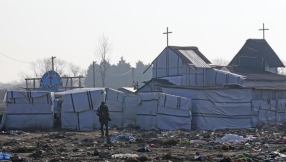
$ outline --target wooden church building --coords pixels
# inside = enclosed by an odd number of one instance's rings
[[[285,67],[282,62],[274,51],[270,46],[265,39],[248,39],[243,46],[228,65],[229,66],[219,67],[214,65],[201,53],[197,47],[191,46],[187,47],[171,46],[166,47],[152,62],[146,71],[150,68],[152,68],[152,78],[150,81],[146,82],[144,86],[138,89],[138,92],[155,91],[160,91],[162,86],[166,85],[187,86],[224,86],[235,85],[245,87],[270,86],[286,86],[286,76],[277,74],[279,67]]]

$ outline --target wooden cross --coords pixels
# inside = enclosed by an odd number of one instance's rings
[[[162,34],[167,34],[167,48],[168,46],[168,34],[171,33],[173,33],[168,31],[168,26],[167,28],[167,32],[166,32]]]
[[[263,24],[263,28],[264,29],[259,29],[260,32],[262,30],[263,32],[263,39],[265,39],[265,30],[269,30],[270,29],[265,29],[264,26],[264,22]]]

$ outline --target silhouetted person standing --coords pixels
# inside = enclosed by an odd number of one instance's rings
[[[105,131],[105,136],[108,136],[108,123],[110,120],[109,116],[109,112],[108,108],[105,104],[105,102],[102,102],[100,106],[97,111],[97,115],[99,116],[99,121],[101,124],[101,136],[104,137],[104,133],[103,126],[105,126],[106,132]]]

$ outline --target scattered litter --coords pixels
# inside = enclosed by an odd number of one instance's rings
[[[124,154],[116,154],[112,155],[112,158],[126,159],[132,158],[136,158],[139,156],[136,154],[131,154],[128,153]]]
[[[10,160],[11,156],[10,154],[1,153],[0,151],[0,160]]]
[[[247,155],[241,154],[237,154],[239,155],[236,155],[234,160],[232,161],[237,162],[253,162],[252,158],[245,156]]]
[[[207,144],[207,142],[203,140],[191,140],[190,143],[204,144]]]
[[[199,152],[196,152],[194,156],[194,159],[198,161],[201,161],[202,159],[202,154],[201,156]]]
[[[239,136],[235,134],[227,134],[224,136],[219,140],[217,140],[217,142],[222,143],[229,142],[234,144],[238,144],[243,143],[248,141],[250,139],[245,138],[241,136]]]
[[[10,129],[9,134],[14,135],[28,134],[30,133],[27,133],[21,130],[11,130]]]
[[[286,160],[286,155],[278,152],[276,151],[274,151],[265,156],[264,162],[272,162],[274,160]]]

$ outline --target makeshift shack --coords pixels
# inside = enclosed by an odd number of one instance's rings
[[[96,116],[96,111],[100,105],[103,100],[104,102],[105,92],[104,88],[79,88],[81,89],[76,89],[62,92],[58,92],[54,94],[57,96],[55,97],[60,99],[61,104],[60,108],[61,116],[61,124],[62,128],[67,129],[81,131],[92,131],[96,128],[97,128],[101,127],[100,126],[97,114]]]
[[[154,92],[147,93],[138,93],[138,101],[137,114],[136,125],[140,126],[140,128],[148,130],[152,129],[169,130],[176,130],[180,129],[189,130],[191,129],[191,122],[192,118],[191,111],[191,99],[186,98],[184,97],[171,95],[162,93]]]
[[[48,130],[52,128],[54,120],[53,119],[53,108],[54,94],[53,92],[35,91],[7,91],[7,92],[4,98],[4,101],[6,105],[6,110],[5,115],[6,113],[5,129],[10,130]]]

